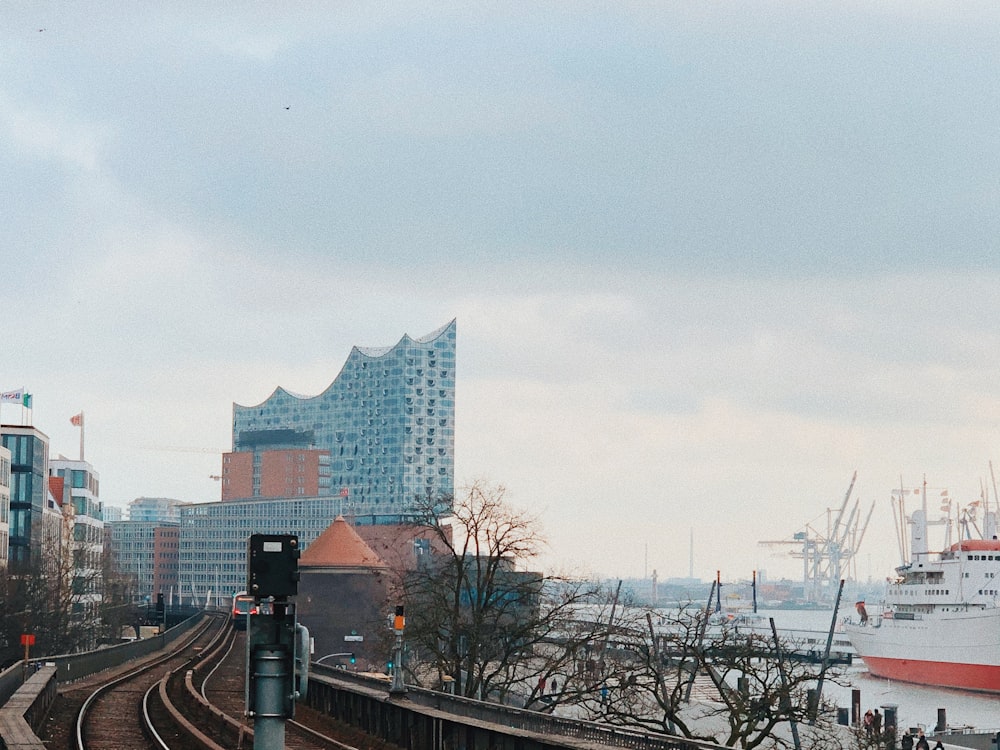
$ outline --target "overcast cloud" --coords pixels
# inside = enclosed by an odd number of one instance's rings
[[[900,482],[947,487],[962,504],[977,499],[996,453],[1000,406],[1000,11],[991,3],[554,3],[460,4],[137,5],[0,3],[0,293],[7,320],[0,389],[26,387],[35,397],[34,424],[52,437],[52,453],[77,457],[78,436],[69,416],[86,411],[86,456],[101,475],[103,501],[122,506],[141,495],[218,500],[219,452],[231,448],[231,403],[259,404],[279,385],[297,393],[318,394],[335,378],[353,345],[386,346],[458,319],[457,482],[483,477],[506,484],[515,502],[539,510],[551,545],[545,561],[619,575],[687,575],[692,530],[696,576],[746,577],[754,567],[795,574],[799,564],[770,557],[756,541],[789,537],[808,523],[825,530],[825,509],[839,504],[856,469],[858,497],[878,504],[860,558],[860,575],[884,576],[897,561],[888,496]],[[18,421],[20,411],[5,405],[3,421]]]

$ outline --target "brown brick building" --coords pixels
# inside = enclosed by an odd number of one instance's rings
[[[329,489],[329,452],[324,450],[295,448],[231,452],[223,455],[221,497],[222,501],[259,497],[270,498],[316,497]]]

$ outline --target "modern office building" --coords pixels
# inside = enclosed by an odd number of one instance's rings
[[[10,499],[11,463],[11,455],[9,450],[4,447],[0,446],[0,570],[6,570],[8,564]]]
[[[270,499],[262,498],[187,505],[180,508],[178,587],[183,603],[211,603],[223,606],[236,593],[246,589],[247,555],[247,541],[252,534],[295,534],[299,536],[300,547],[304,549],[324,531],[341,511],[341,497],[328,495],[319,497]]]
[[[121,521],[124,517],[124,513],[121,507],[106,504],[102,502],[102,518],[105,524],[105,528],[110,522]]]
[[[135,584],[133,593],[140,601],[153,602],[156,594],[163,593],[167,596],[180,596],[176,573],[179,560],[179,523],[163,521],[125,520],[110,523],[110,546],[118,571],[132,578]]]
[[[128,520],[139,522],[157,522],[178,523],[180,519],[180,508],[188,503],[176,499],[160,497],[139,497],[128,503]]]
[[[162,593],[168,603],[179,602],[180,590],[178,579],[180,536],[179,528],[181,508],[191,504],[176,499],[160,497],[139,497],[128,503],[128,518],[107,523],[110,529],[109,544],[118,570],[131,577],[135,585],[134,594],[142,601],[155,601],[156,595]]]
[[[75,553],[78,558],[82,555],[91,556],[99,563],[103,548],[103,518],[101,504],[99,498],[99,476],[91,464],[85,461],[68,459],[60,455],[57,459],[50,459],[49,466],[50,477],[57,478],[63,481],[56,483],[50,483],[50,492],[56,487],[60,487],[61,495],[56,498],[60,506],[70,503],[73,509]]]
[[[179,601],[226,606],[233,594],[246,589],[246,545],[250,534],[297,534],[303,551],[341,514],[364,536],[362,529],[378,527],[386,532],[374,536],[384,553],[408,562],[426,552],[426,541],[407,538],[399,553],[390,550],[391,525],[412,519],[417,498],[451,499],[454,489],[455,381],[456,324],[454,320],[423,338],[404,336],[396,345],[380,348],[353,347],[339,375],[321,395],[310,397],[295,395],[279,387],[266,401],[253,407],[233,404],[233,452],[223,455],[221,502],[179,506],[177,585]],[[145,539],[144,563],[150,572],[141,576],[141,590],[154,597],[153,533],[134,527],[127,534]],[[119,551],[119,540],[125,544],[128,526],[114,524],[116,554],[126,567],[130,551]],[[130,520],[137,520],[135,504],[130,506]]]
[[[61,455],[49,461],[49,488],[66,521],[68,538],[73,615],[97,623],[99,606],[102,600],[103,580],[104,525],[99,497],[99,475],[87,461],[68,459]]]
[[[233,452],[224,456],[222,496],[227,502],[248,497],[268,497],[269,487],[282,487],[287,496],[307,496],[314,485],[318,496],[330,495],[343,499],[337,510],[378,523],[394,523],[413,515],[415,498],[451,498],[454,491],[456,320],[426,336],[414,339],[406,335],[394,346],[378,348],[353,347],[339,375],[323,393],[312,397],[299,396],[279,387],[263,402],[255,406],[233,405]],[[314,461],[315,475],[304,468],[302,474],[288,473],[289,459],[297,450]],[[295,477],[304,477],[300,485]]]
[[[40,560],[42,537],[42,517],[48,496],[49,458],[49,438],[33,426],[17,425],[0,425],[0,444],[11,452],[9,538],[9,564],[13,569],[26,567]]]

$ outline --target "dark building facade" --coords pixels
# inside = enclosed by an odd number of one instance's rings
[[[11,452],[10,470],[9,565],[14,569],[39,561],[43,534],[42,517],[48,495],[49,461],[49,438],[33,426],[11,425],[1,425],[0,431],[1,444]]]
[[[383,670],[390,647],[386,624],[387,615],[391,610],[389,603],[391,572],[386,564],[341,516],[303,552],[299,564],[300,577],[296,599],[297,617],[309,630],[315,646],[313,659],[329,665],[362,670]]]

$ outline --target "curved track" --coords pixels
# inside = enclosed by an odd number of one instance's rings
[[[202,746],[188,743],[185,737],[170,727],[161,711],[146,697],[167,671],[188,664],[225,631],[225,619],[218,617],[207,618],[196,628],[195,632],[172,652],[147,662],[129,672],[105,682],[85,699],[77,715],[73,745],[76,750],[113,750],[150,748],[184,750]],[[155,730],[157,715],[161,729]]]
[[[87,750],[227,750],[234,748],[249,750],[253,744],[252,721],[244,716],[244,698],[246,634],[235,631],[223,617],[208,617],[170,653],[146,661],[115,676],[97,675],[61,690],[44,741],[48,747]],[[344,727],[325,715],[301,705],[296,708],[296,719],[285,722],[287,750],[356,750],[355,745],[367,748],[385,746],[357,729]]]
[[[236,742],[242,739],[245,747],[253,733],[251,724],[243,718],[245,703],[245,633],[234,633],[232,639],[219,648],[216,653],[207,656],[197,670],[197,679],[192,673],[186,680],[186,701],[189,712],[197,704],[201,711],[210,711],[228,725]],[[296,710],[296,719],[287,721],[285,727],[285,747],[289,750],[355,750],[355,748],[332,735],[343,733],[343,728],[335,726],[331,719],[300,705]]]

